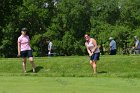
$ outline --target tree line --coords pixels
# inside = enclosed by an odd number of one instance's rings
[[[140,37],[140,0],[0,0],[0,33],[1,31],[0,38],[0,57],[16,57],[17,53],[17,39],[20,34],[21,27],[26,27],[29,29],[28,33],[30,37],[31,41],[31,45],[33,49],[35,56],[45,56],[47,53],[47,40],[52,40],[54,47],[54,51],[60,55],[86,55],[86,50],[84,44],[85,40],[83,39],[84,34],[88,34],[96,39],[99,45],[103,45],[107,50],[109,45],[109,40],[108,40],[110,36],[114,37],[117,43],[118,53],[127,45],[127,47],[133,46],[133,36],[138,35],[136,36]]]

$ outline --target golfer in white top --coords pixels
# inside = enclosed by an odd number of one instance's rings
[[[134,45],[135,54],[140,54],[140,41],[139,41],[137,36],[134,36],[135,46]]]
[[[51,41],[48,41],[48,56],[51,56],[52,48],[53,45]]]
[[[87,47],[87,52],[89,53],[90,59],[90,63],[93,69],[94,75],[96,72],[96,63],[99,59],[100,55],[100,51],[97,44],[96,40],[94,38],[90,38],[90,36],[86,34],[85,35],[84,37],[86,41],[85,43],[86,49]]]

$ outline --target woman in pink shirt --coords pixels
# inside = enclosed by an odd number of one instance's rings
[[[30,46],[30,40],[28,35],[26,35],[27,29],[28,28],[22,28],[21,32],[21,36],[18,37],[18,56],[23,58],[23,60],[21,61],[23,61],[22,65],[23,69],[23,72],[26,73],[26,58],[28,57],[30,62],[32,66],[33,72],[35,72],[35,65],[33,59],[32,50]]]

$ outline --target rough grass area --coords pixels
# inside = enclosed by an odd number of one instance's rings
[[[36,71],[37,69],[37,73],[33,74],[31,73],[31,69],[29,61],[27,65],[27,71],[29,71],[25,74],[22,73],[21,60],[20,58],[11,58],[5,59],[7,58],[1,58],[0,61],[0,75],[3,76],[38,76],[57,77],[112,77],[131,78],[140,78],[140,56],[131,55],[131,56],[118,55],[116,56],[102,56],[100,57],[100,61],[97,63],[98,71],[97,75],[93,75],[91,67],[89,64],[89,57],[85,56],[76,56],[64,57],[66,56],[60,57],[46,57],[40,58],[42,57],[36,58],[35,57],[35,62],[37,66]]]

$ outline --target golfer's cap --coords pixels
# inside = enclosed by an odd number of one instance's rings
[[[28,29],[26,28],[22,28],[21,31],[28,31]]]
[[[110,37],[109,40],[113,40],[113,37]]]

